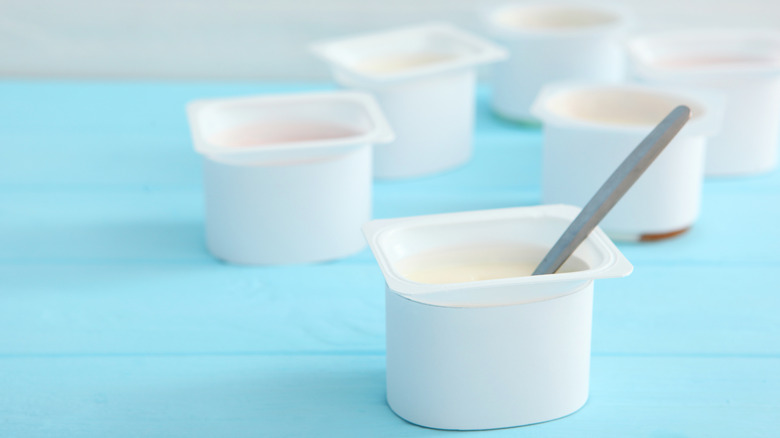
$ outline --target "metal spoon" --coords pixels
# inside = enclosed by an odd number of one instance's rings
[[[640,143],[619,166],[589,201],[542,260],[532,275],[554,274],[558,270],[597,225],[637,180],[670,142],[690,118],[691,110],[686,106],[678,106],[667,115]]]

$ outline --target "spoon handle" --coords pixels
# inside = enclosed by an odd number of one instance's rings
[[[687,106],[678,106],[667,115],[642,141],[619,166],[589,201],[542,260],[532,275],[552,274],[556,272],[590,233],[637,180],[676,135],[689,119],[691,112]]]

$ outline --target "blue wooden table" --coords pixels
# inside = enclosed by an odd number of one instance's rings
[[[264,436],[403,437],[457,434],[414,426],[393,415],[384,402],[384,280],[368,250],[339,262],[281,267],[239,267],[217,262],[205,249],[200,161],[191,146],[183,105],[191,99],[324,89],[328,84],[54,82],[0,81],[0,437],[259,437]],[[713,180],[705,183],[702,217],[687,235],[661,243],[619,245],[636,269],[627,279],[599,281],[596,288],[590,402],[570,417],[538,425],[469,434],[490,437],[720,437],[780,437],[780,172],[755,177]],[[435,177],[375,184],[375,217],[389,217],[535,204],[539,203],[541,131],[504,122],[489,114],[484,90],[479,94],[475,156],[467,166]]]

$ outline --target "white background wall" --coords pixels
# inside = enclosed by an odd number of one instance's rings
[[[288,80],[325,78],[327,73],[323,65],[308,54],[305,46],[312,40],[437,19],[448,21],[479,32],[478,12],[496,1],[460,0],[111,0],[0,0],[0,76],[23,77],[71,77]],[[623,0],[620,4],[633,10],[637,18],[634,32],[685,27],[780,27],[780,0]]]

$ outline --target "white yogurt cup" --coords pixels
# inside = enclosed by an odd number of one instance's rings
[[[693,89],[711,90],[723,93],[726,99],[723,128],[708,144],[706,170],[708,176],[757,174],[770,171],[777,167],[778,143],[780,139],[780,30],[692,30],[662,33],[633,39],[628,45],[635,73],[639,78],[650,83],[681,86]]]
[[[508,4],[492,9],[483,17],[490,36],[509,50],[510,58],[494,66],[492,81],[492,108],[502,117],[532,123],[538,121],[530,111],[531,105],[539,91],[546,83],[565,80],[619,81],[625,77],[624,54],[621,40],[629,19],[624,11],[612,7],[562,2],[554,3],[518,3]]]
[[[362,90],[372,93],[380,103],[396,134],[396,141],[375,151],[375,177],[382,179],[410,178],[436,173],[462,165],[470,159],[472,151],[475,97],[476,66],[505,58],[505,51],[490,43],[445,24],[430,24],[318,43],[313,46],[314,52],[330,64],[335,80],[344,87]]]
[[[716,96],[648,86],[623,84],[561,84],[545,86],[532,109],[543,122],[542,202],[584,206],[620,164],[652,129],[677,105],[688,105],[692,111],[692,118],[655,161],[601,222],[601,226],[613,239],[634,241],[667,238],[683,233],[693,225],[699,215],[705,154],[706,136],[716,132],[722,116],[722,105]]]
[[[195,150],[203,155],[207,246],[216,257],[233,263],[246,264],[278,264],[312,262],[341,258],[361,250],[365,245],[360,230],[361,225],[371,219],[372,144],[392,141],[393,134],[372,96],[354,92],[329,92],[195,101],[187,109]]]
[[[431,428],[465,430],[504,428],[547,421],[568,415],[583,406],[588,397],[593,279],[627,276],[633,268],[601,230],[596,228],[563,267],[571,272],[548,275],[487,279],[457,283],[422,283],[408,279],[415,269],[428,269],[437,264],[456,276],[471,268],[455,263],[509,263],[533,269],[580,210],[571,206],[549,205],[543,206],[466,212],[373,221],[364,226],[364,232],[386,280],[387,318],[387,399],[392,411],[409,422]]]

